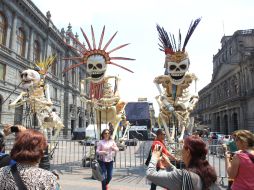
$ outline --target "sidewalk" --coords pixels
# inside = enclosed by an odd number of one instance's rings
[[[110,189],[111,190],[149,190],[150,186],[147,182],[145,176],[145,172],[144,168],[135,168],[133,169],[114,169],[113,176],[113,178],[109,185]],[[68,172],[64,171],[62,175],[60,174],[60,182],[62,189],[63,190],[101,190],[101,184],[99,181],[91,179],[92,173],[90,168],[79,168],[81,169],[76,169],[71,172]],[[157,188],[158,190],[162,190],[162,188]]]
[[[113,179],[111,181],[109,185],[110,190],[149,190],[150,186],[147,181],[145,175],[145,170],[142,166],[142,168],[117,169],[114,169],[113,175]],[[101,184],[98,180],[91,179],[92,173],[90,168],[75,168],[71,172],[63,171],[63,174],[60,174],[60,180],[61,190],[101,190]],[[157,190],[165,190],[162,188],[157,186]],[[222,190],[228,189],[224,186],[225,187],[221,187]]]

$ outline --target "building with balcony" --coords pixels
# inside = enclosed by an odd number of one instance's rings
[[[28,114],[26,105],[12,109],[8,107],[9,103],[16,99],[22,90],[20,87],[20,72],[29,68],[33,68],[36,61],[44,59],[51,55],[57,55],[55,62],[52,66],[46,78],[46,82],[50,87],[50,93],[53,104],[53,106],[59,114],[63,121],[66,133],[69,128],[73,130],[78,127],[84,127],[90,120],[90,111],[80,99],[80,94],[88,94],[89,87],[87,83],[83,93],[80,84],[81,79],[85,78],[85,67],[79,67],[71,70],[63,74],[63,69],[79,62],[73,60],[64,60],[63,57],[79,56],[77,51],[69,48],[67,44],[76,46],[75,42],[66,34],[71,33],[78,41],[78,34],[74,35],[70,23],[65,32],[64,28],[60,31],[56,28],[51,19],[50,11],[45,15],[37,8],[31,0],[2,0],[0,3],[0,123],[4,123],[30,125],[36,125],[35,117]]]
[[[208,126],[213,131],[219,131],[223,133],[228,134],[238,129],[246,129],[254,131],[254,29],[249,30],[238,30],[231,36],[224,36],[221,40],[221,48],[216,55],[213,56],[213,73],[211,82],[199,92],[199,101],[193,114],[194,114],[201,124]]]

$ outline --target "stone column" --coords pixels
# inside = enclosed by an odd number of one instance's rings
[[[231,110],[228,110],[229,113],[228,118],[229,116],[228,120],[229,119],[228,127],[229,125],[229,131],[228,129],[230,135],[232,133],[234,129],[233,128],[233,118],[232,120],[233,109],[229,109]]]
[[[12,29],[12,24],[13,23],[9,22],[8,23],[6,34],[6,47],[11,48],[11,43]]]
[[[34,61],[33,58],[33,51],[34,51],[33,47],[34,43],[34,33],[32,28],[31,27],[29,31],[29,35],[28,50],[28,60],[32,62]]]
[[[16,37],[17,23],[17,17],[15,13],[13,13],[12,25],[11,36],[10,43],[10,47],[15,53],[16,51]]]

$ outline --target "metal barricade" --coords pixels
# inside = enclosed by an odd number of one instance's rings
[[[61,139],[63,140],[49,141],[49,153],[51,157],[50,163],[52,169],[56,169],[71,170],[75,167],[90,167],[92,161],[95,157],[95,147],[96,141],[86,140],[69,140]],[[145,162],[148,156],[152,142],[153,141],[140,141],[135,139],[124,142],[120,142],[116,141],[120,150],[116,155],[114,161],[115,168],[124,168],[145,167]],[[215,169],[222,185],[227,184],[227,175],[225,163],[222,146],[218,145],[216,141],[212,142],[207,141],[207,144],[209,152],[207,156],[207,159],[209,162]],[[178,158],[181,153],[182,144],[176,143],[167,144],[167,147],[172,154],[177,156]],[[9,153],[13,144],[14,139],[9,139],[6,143],[6,152]],[[185,166],[181,163],[177,168],[182,168]]]

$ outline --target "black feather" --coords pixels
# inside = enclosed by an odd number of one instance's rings
[[[178,46],[178,51],[181,51],[181,33],[179,28],[179,33]]]
[[[185,48],[191,36],[195,30],[197,26],[201,20],[201,18],[199,18],[195,20],[193,24],[193,20],[191,23],[189,29],[185,38],[183,46],[182,51],[185,51]]]
[[[159,34],[159,40],[161,44],[158,45],[165,50],[165,48],[168,48],[173,49],[171,41],[169,38],[168,33],[163,29],[165,28],[161,27],[157,24],[157,26],[156,27]]]

